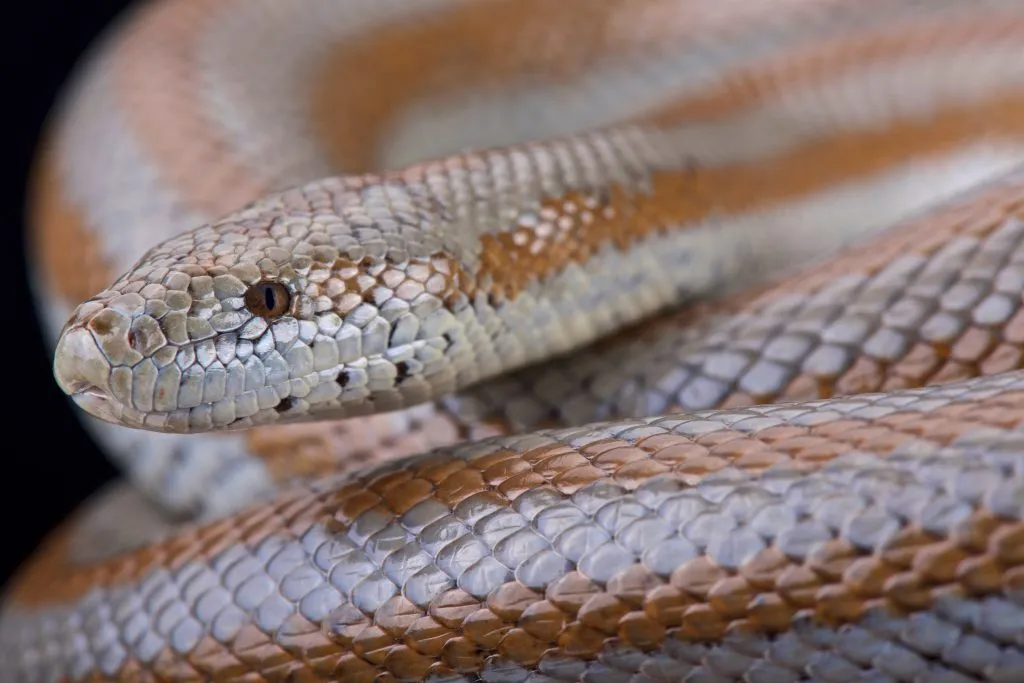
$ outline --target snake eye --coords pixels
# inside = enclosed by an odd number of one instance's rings
[[[256,315],[265,318],[274,318],[282,315],[288,311],[291,297],[288,290],[282,283],[273,281],[261,281],[249,287],[244,296],[244,302],[247,308]]]

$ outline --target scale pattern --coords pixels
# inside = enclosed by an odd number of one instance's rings
[[[56,378],[132,485],[106,491],[48,539],[8,588],[0,612],[0,672],[11,681],[466,682],[1024,681],[1024,51],[1024,8],[1018,0],[769,0],[711,4],[696,0],[306,0],[301,7],[275,0],[150,0],[122,22],[87,61],[41,151],[35,186],[36,288],[54,336]]]
[[[23,679],[80,680],[150,667],[158,678],[239,680],[252,671],[269,680],[302,680],[310,674],[347,681],[379,680],[554,681],[785,680],[843,681],[869,674],[873,680],[1014,680],[1024,669],[1024,424],[1018,410],[1024,398],[1024,372],[925,388],[810,402],[647,418],[465,443],[291,490],[268,507],[196,529],[81,575],[76,583],[49,589],[78,595],[73,608],[9,614],[0,636],[7,664],[17,652]],[[46,576],[31,579],[44,591]]]
[[[445,411],[465,427],[482,422],[507,430],[528,430],[551,424],[570,425],[593,420],[797,400],[920,386],[1020,368],[1024,360],[1024,177],[1016,172],[989,187],[948,202],[937,221],[933,210],[895,226],[883,238],[852,247],[821,264],[799,270],[764,291],[746,289],[719,302],[688,307],[674,315],[657,318],[577,354],[499,378],[442,401]]]

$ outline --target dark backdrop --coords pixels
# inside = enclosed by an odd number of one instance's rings
[[[5,24],[5,55],[2,63],[5,83],[1,107],[4,111],[4,161],[9,164],[4,177],[4,236],[9,242],[2,251],[6,276],[2,300],[7,311],[0,323],[0,395],[3,401],[3,443],[0,449],[0,524],[0,582],[6,582],[11,573],[52,529],[114,473],[84,432],[52,378],[48,351],[44,350],[25,276],[25,192],[27,175],[44,121],[71,69],[88,45],[128,3],[124,0],[36,0],[18,4],[18,15]]]

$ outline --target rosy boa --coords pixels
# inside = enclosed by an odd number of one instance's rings
[[[52,323],[56,378],[126,477],[51,536],[8,588],[0,621],[0,670],[5,681],[485,681],[494,683],[732,681],[1024,681],[1024,4],[1018,0],[162,0],[139,5],[84,63],[50,129],[34,181],[35,290]]]

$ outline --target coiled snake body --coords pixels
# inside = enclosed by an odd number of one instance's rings
[[[35,289],[53,330],[56,378],[126,477],[50,537],[7,589],[0,622],[0,670],[9,681],[797,681],[1024,681],[1024,6],[1017,0],[633,0],[164,0],[140,4],[84,63],[42,149],[34,186]]]

